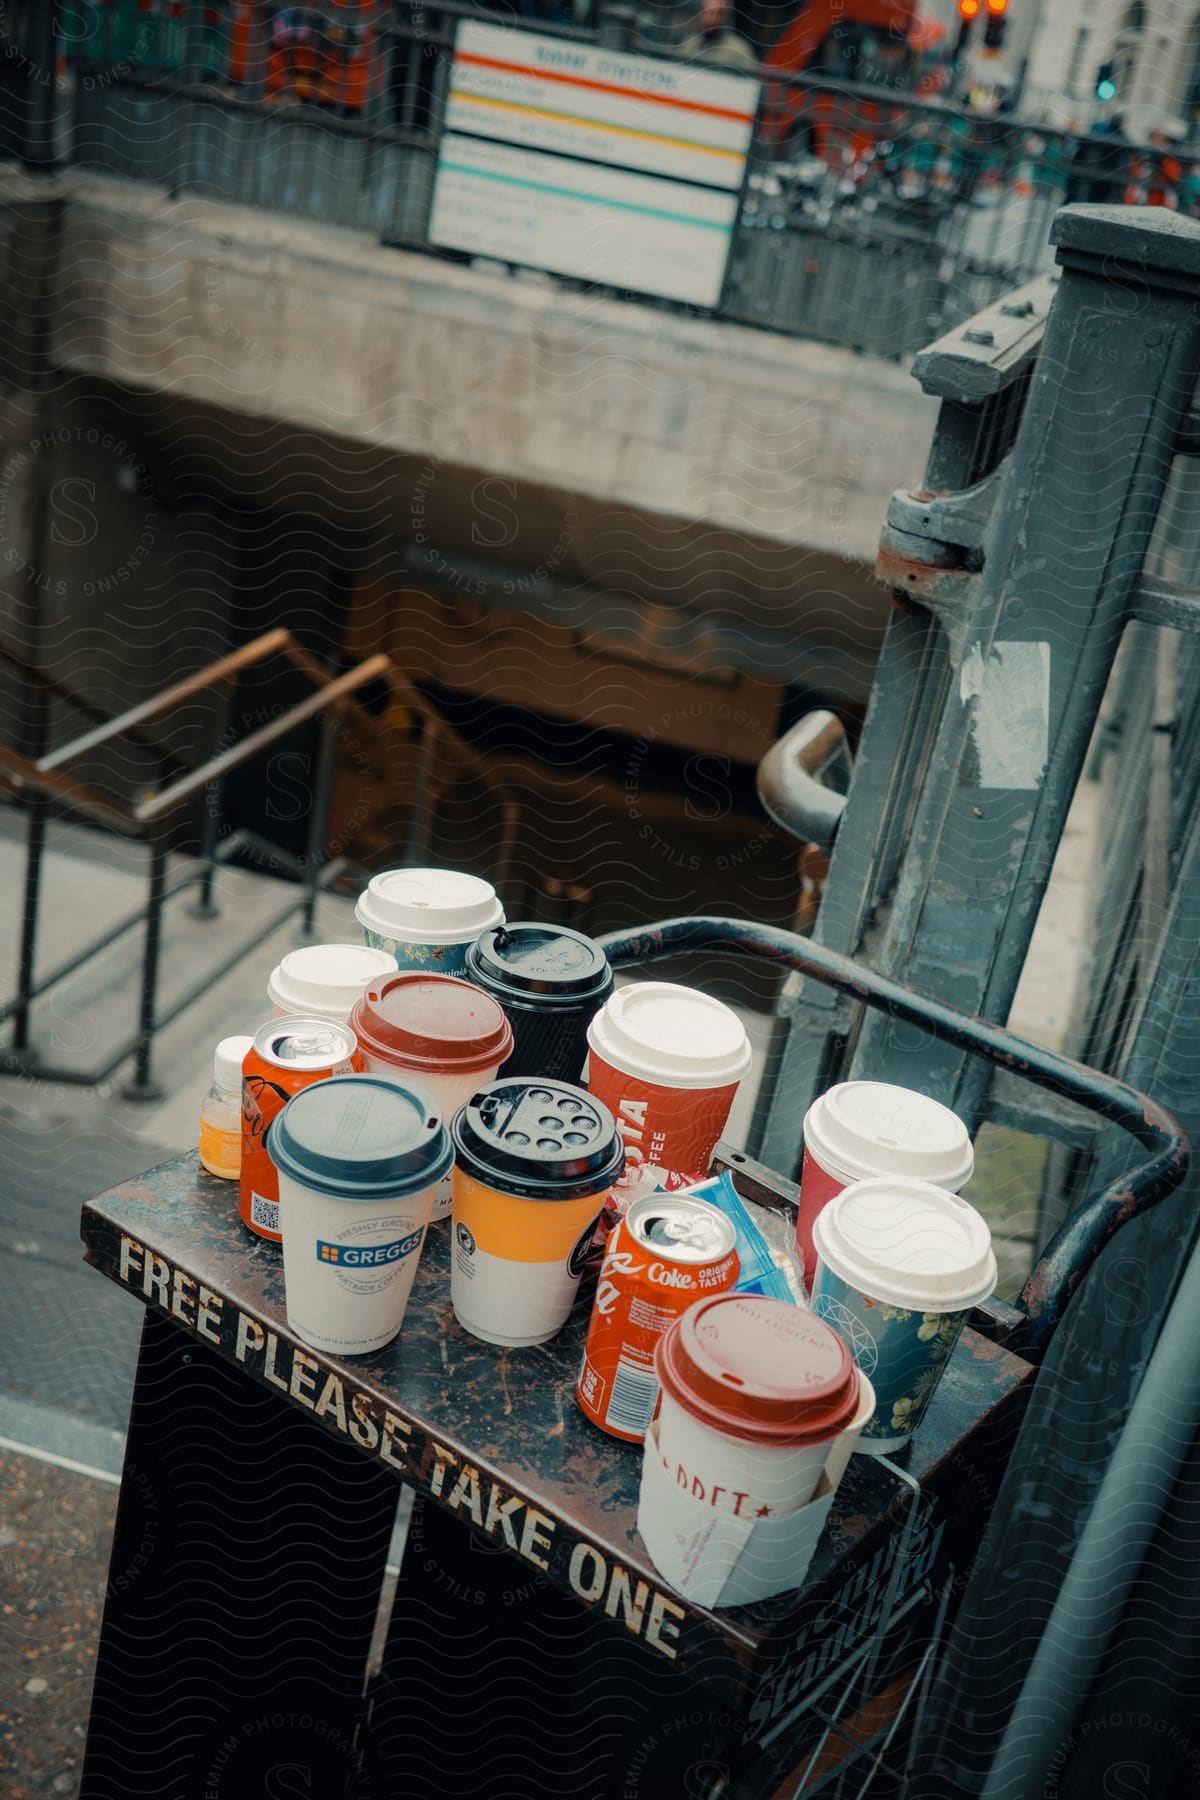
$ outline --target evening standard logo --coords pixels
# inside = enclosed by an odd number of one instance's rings
[[[317,1239],[316,1250],[317,1261],[355,1269],[370,1269],[396,1263],[415,1251],[421,1243],[423,1232],[419,1230],[405,1237],[383,1244],[367,1246],[350,1246]]]

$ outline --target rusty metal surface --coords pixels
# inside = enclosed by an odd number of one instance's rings
[[[652,1566],[634,1526],[641,1454],[593,1429],[574,1405],[573,1387],[586,1325],[586,1308],[579,1306],[559,1338],[544,1347],[504,1350],[477,1342],[456,1323],[449,1300],[448,1227],[431,1227],[400,1339],[376,1356],[346,1362],[303,1348],[285,1327],[281,1254],[240,1226],[229,1186],[204,1173],[189,1153],[84,1204],[81,1227],[88,1262],[144,1303],[164,1313],[293,1406],[327,1402],[321,1421],[484,1534],[540,1569],[561,1589],[587,1599],[571,1586],[571,1556],[581,1541],[650,1590],[643,1641],[669,1655],[718,1651],[752,1683],[796,1650],[804,1618],[812,1620],[845,1578],[848,1559],[857,1565],[890,1542],[910,1503],[910,1489],[873,1459],[855,1458],[845,1478],[804,1590],[747,1608],[710,1611],[679,1598]],[[962,1482],[978,1501],[981,1460],[989,1488],[1002,1472],[978,1448],[990,1431],[1015,1429],[1032,1373],[1031,1365],[967,1330],[906,1459],[907,1470],[963,1524],[953,1493]],[[974,1507],[969,1522],[977,1537],[987,1510]]]

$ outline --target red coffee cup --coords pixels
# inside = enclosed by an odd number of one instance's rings
[[[422,1093],[448,1125],[457,1111],[479,1089],[494,1080],[513,1045],[513,1030],[500,1004],[474,984],[454,977],[407,970],[369,987],[352,1010],[349,1023],[356,1036],[366,1071],[394,1077],[406,1088]],[[435,1219],[450,1215],[450,1176],[447,1172],[438,1189],[433,1214]]]
[[[657,1451],[678,1486],[715,1509],[751,1519],[792,1512],[811,1500],[834,1444],[859,1422],[860,1384],[852,1355],[836,1331],[803,1308],[763,1296],[726,1294],[700,1300],[671,1325],[656,1346],[655,1369],[662,1392]]]
[[[973,1173],[973,1150],[966,1126],[949,1108],[926,1096],[897,1085],[854,1080],[834,1086],[810,1105],[804,1120],[804,1151],[795,1245],[802,1262],[806,1289],[811,1289],[816,1260],[812,1226],[819,1213],[838,1194],[857,1181],[882,1176],[915,1178],[957,1193]]]
[[[594,1017],[589,1028],[589,1090],[613,1112],[625,1142],[626,1174],[614,1193],[629,1196],[656,1186],[661,1172],[706,1170],[713,1150],[725,1127],[739,1083],[750,1067],[752,1051],[745,1029],[734,1011],[705,993],[673,983],[637,982],[618,989]]]

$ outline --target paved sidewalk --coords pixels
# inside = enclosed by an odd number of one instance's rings
[[[0,1486],[5,1496],[0,1545],[0,1788],[8,1800],[44,1795],[69,1796],[77,1794],[116,1501],[115,1485],[26,1457],[0,1453]]]

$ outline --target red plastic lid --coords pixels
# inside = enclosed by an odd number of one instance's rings
[[[835,1435],[853,1421],[859,1402],[858,1375],[848,1348],[836,1332],[812,1314],[785,1301],[752,1295],[725,1294],[700,1301],[675,1321],[659,1341],[654,1362],[662,1391],[702,1423],[729,1436],[786,1447],[816,1442]]]
[[[428,1073],[465,1073],[499,1066],[511,1054],[513,1031],[500,1004],[476,985],[454,977],[409,971],[368,987],[353,1009],[349,1023],[364,1051],[401,1068]]]

